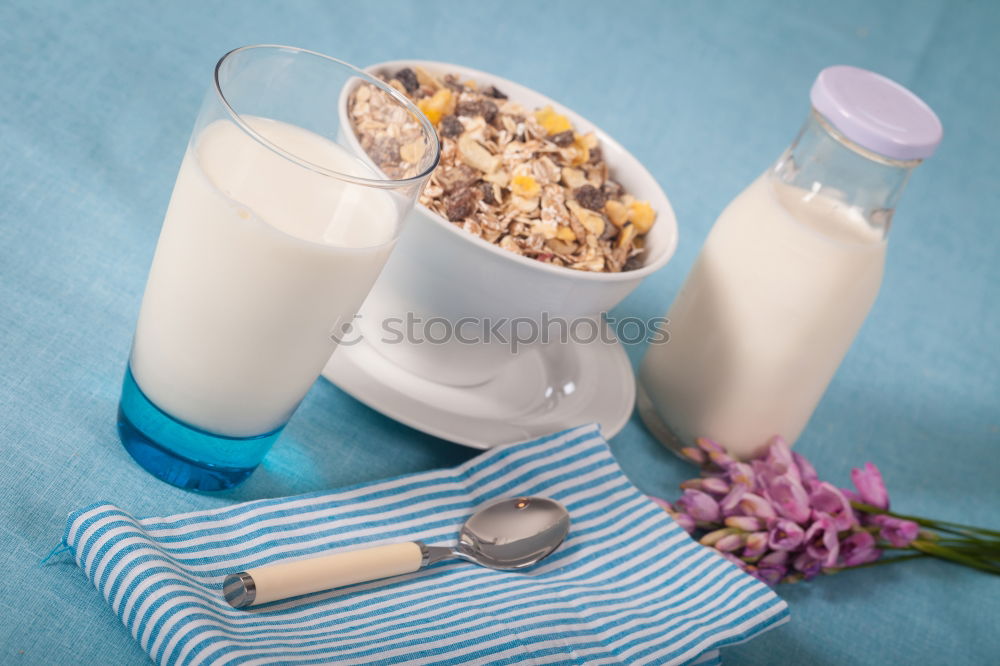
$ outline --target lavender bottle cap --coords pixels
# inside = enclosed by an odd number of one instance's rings
[[[877,73],[850,66],[839,65],[825,68],[817,77],[811,91],[811,104],[826,120],[851,141],[869,150],[889,158],[899,160],[924,159],[932,155],[942,138],[942,125],[934,111],[922,100],[907,88]]]

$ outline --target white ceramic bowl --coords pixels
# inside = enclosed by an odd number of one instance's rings
[[[529,110],[550,105],[570,119],[576,131],[596,133],[612,178],[638,199],[649,201],[658,216],[646,239],[644,263],[639,269],[617,273],[595,273],[547,264],[512,253],[469,233],[418,203],[409,215],[394,252],[360,312],[365,339],[398,365],[434,381],[458,386],[479,384],[491,379],[511,356],[509,343],[469,344],[454,339],[440,344],[398,342],[384,324],[392,318],[405,319],[408,313],[426,323],[432,317],[454,325],[464,318],[525,318],[539,322],[543,315],[568,319],[597,316],[615,307],[649,275],[666,265],[676,248],[678,234],[675,215],[669,201],[658,183],[634,156],[594,124],[559,103],[535,91],[489,73],[447,63],[403,60],[374,64],[365,71],[393,73],[405,67],[419,66],[436,76],[452,73],[486,86],[493,85]],[[345,96],[340,110],[346,120]]]

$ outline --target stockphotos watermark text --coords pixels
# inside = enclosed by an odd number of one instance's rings
[[[668,342],[667,319],[662,317],[644,319],[637,317],[617,318],[603,313],[600,318],[584,317],[573,318],[553,317],[544,312],[539,319],[524,317],[509,318],[464,317],[454,321],[443,317],[422,318],[412,313],[406,313],[405,317],[388,317],[382,320],[376,328],[382,344],[442,345],[454,342],[467,345],[488,344],[508,345],[512,353],[535,344],[564,343],[587,344],[661,344]],[[365,338],[361,328],[371,331],[370,327],[361,326],[362,315],[358,314],[351,321],[337,325],[330,337],[339,345],[352,346]]]

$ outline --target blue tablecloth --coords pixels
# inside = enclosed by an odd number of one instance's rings
[[[550,94],[606,129],[642,159],[670,195],[680,221],[681,243],[674,260],[621,305],[617,315],[655,316],[666,309],[720,208],[785,148],[805,116],[809,84],[822,66],[840,62],[873,68],[911,86],[939,112],[946,130],[940,152],[916,172],[894,223],[886,279],[878,302],[799,445],[825,476],[846,485],[849,468],[869,459],[881,465],[896,506],[910,512],[997,526],[1000,503],[1000,308],[1000,190],[997,186],[1000,2],[648,2],[348,3],[294,2],[55,3],[25,0],[0,4],[0,550],[5,582],[0,599],[0,663],[137,663],[146,657],[91,586],[68,559],[39,568],[38,561],[57,543],[68,511],[96,500],[109,500],[139,515],[164,514],[320,489],[466,461],[474,452],[399,426],[320,380],[261,470],[237,491],[209,496],[176,490],[142,473],[116,441],[114,416],[122,371],[159,225],[196,110],[217,57],[238,44],[273,42],[309,47],[360,64],[406,56],[451,61],[498,73]],[[1000,580],[941,563],[921,562],[854,572],[780,589],[791,605],[792,622],[751,644],[728,650],[729,663],[987,663],[1000,655]],[[691,471],[660,448],[635,419],[611,443],[624,469],[644,491],[669,496]]]

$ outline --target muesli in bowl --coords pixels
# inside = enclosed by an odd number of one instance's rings
[[[436,76],[417,64],[378,73],[384,80],[415,102],[437,129],[441,140],[441,161],[420,197],[420,203],[465,231],[513,253],[552,265],[585,271],[613,273],[637,269],[643,265],[646,236],[656,222],[656,212],[648,201],[638,199],[613,177],[595,132],[582,130],[550,104],[531,109],[509,98],[499,87],[451,72]],[[359,85],[348,99],[348,112],[357,140],[380,169],[395,177],[404,177],[419,163],[424,147],[416,122],[411,133],[391,115],[399,110],[385,95],[374,94],[371,85]]]
[[[454,161],[446,162],[429,184],[440,188],[440,195],[432,189],[410,212],[387,264],[362,307],[357,322],[366,343],[394,365],[424,380],[455,386],[481,386],[502,375],[514,356],[526,353],[542,361],[538,370],[560,385],[568,381],[566,364],[554,364],[553,348],[565,346],[552,340],[519,346],[516,355],[502,338],[510,339],[515,323],[555,321],[599,320],[651,274],[668,264],[678,242],[677,223],[669,200],[654,177],[624,147],[584,117],[539,92],[493,74],[450,63],[408,60],[376,63],[365,70],[391,80],[408,68],[421,86],[418,70],[441,85],[417,101],[440,128],[454,115],[464,131],[443,140]],[[478,169],[460,160],[459,138],[477,126],[484,137],[509,129],[485,106],[481,114],[457,113],[467,81],[475,81],[477,91],[486,92],[499,113],[509,101],[524,108],[524,141],[512,137],[505,145],[531,140],[527,127],[545,126],[531,110],[551,108],[555,116],[564,116],[575,134],[597,138],[587,155],[566,153],[570,168],[606,179],[600,184],[585,182],[602,191],[607,181],[617,183],[637,201],[648,201],[656,222],[625,251],[615,247],[621,230],[607,213],[584,207],[571,193],[563,197],[600,218],[605,227],[590,233],[565,203],[566,223],[547,227],[542,218],[544,184],[577,190],[563,183],[562,167],[545,182],[533,170],[526,173],[539,185],[537,209],[513,211],[506,228],[497,229],[488,221],[487,184],[495,200],[510,203],[525,197],[514,192],[521,184],[511,174],[499,197],[493,189],[497,173],[506,168],[501,154],[497,168]],[[397,133],[381,131],[387,124],[371,113],[372,99],[356,86],[342,90],[338,112],[351,140],[377,167],[404,178],[426,146],[413,140],[405,129]],[[475,188],[472,213],[450,222],[447,207],[449,196]],[[550,246],[562,229],[574,230],[576,251],[564,252],[564,260]],[[444,330],[453,333],[446,340],[423,344],[408,332],[411,319],[418,333],[427,326],[427,340]],[[407,336],[385,335],[386,323],[407,321]],[[555,152],[547,135],[540,140],[541,156],[556,164]],[[458,92],[444,82],[447,74],[455,74],[463,89]],[[608,271],[609,255],[630,270]],[[591,161],[598,146],[608,172]],[[464,228],[469,219],[480,227],[472,234]],[[490,157],[496,157],[487,140],[480,145]],[[593,268],[573,269],[569,265],[589,262]],[[443,90],[450,91],[456,109],[451,109],[446,97]],[[634,394],[632,385],[622,387],[626,397]],[[521,249],[518,238],[536,245]],[[572,353],[590,354],[589,347]],[[539,225],[538,235],[529,231]]]

